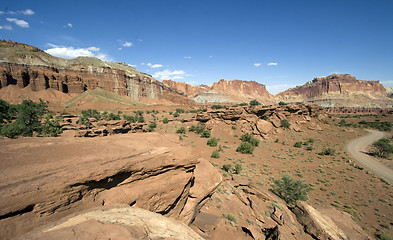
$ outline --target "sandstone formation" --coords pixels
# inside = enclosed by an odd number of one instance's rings
[[[72,217],[68,217],[62,220],[53,226],[46,227],[41,230],[30,233],[18,238],[19,239],[94,239],[105,237],[107,239],[129,239],[134,240],[147,239],[167,239],[202,240],[204,239],[184,224],[175,220],[143,209],[131,207],[124,207],[120,208],[102,208]]]
[[[96,58],[86,57],[80,57],[69,60],[54,57],[37,48],[23,44],[10,41],[0,41],[0,89],[10,85],[16,85],[20,88],[24,88],[28,86],[34,91],[38,91],[48,89],[53,89],[65,93],[81,93],[87,90],[92,90],[96,88],[100,88],[124,96],[128,96],[134,99],[148,98],[157,99],[163,98],[167,95],[176,94],[178,98],[171,98],[172,101],[185,101],[183,97],[171,88],[156,80],[151,76],[141,72],[121,62],[114,63],[110,62],[104,62]]]
[[[290,103],[301,102],[315,104],[327,107],[361,107],[376,108],[391,107],[393,103],[389,98],[388,100],[386,89],[377,81],[366,81],[358,80],[350,74],[335,74],[325,77],[318,77],[311,81],[303,85],[287,90],[276,95],[276,100]]]
[[[229,125],[240,126],[242,131],[259,135],[264,138],[268,138],[273,135],[278,133],[281,127],[282,121],[285,120],[289,122],[290,128],[296,131],[302,131],[306,129],[319,130],[321,129],[320,124],[325,124],[320,121],[328,116],[322,107],[314,106],[296,105],[274,106],[268,106],[256,105],[258,106],[232,107],[227,109],[209,110],[206,112],[197,114],[195,121],[204,122],[208,126],[213,122],[222,122]]]
[[[265,85],[258,83],[254,81],[249,81],[235,80],[229,81],[222,79],[218,82],[216,82],[210,87],[206,85],[193,86],[183,82],[177,82],[170,80],[164,80],[163,83],[179,91],[189,97],[194,99],[197,103],[235,103],[248,102],[255,99],[260,101],[265,104],[270,104],[274,103],[273,95],[270,94],[266,89]]]
[[[162,135],[150,133],[136,134],[127,134],[96,138],[20,138],[16,140],[3,139],[0,151],[1,158],[0,165],[2,172],[0,179],[0,206],[0,239],[7,239],[21,235],[38,227],[55,221],[65,216],[95,207],[104,206],[116,206],[120,204],[142,208],[178,219],[186,223],[191,221],[196,211],[203,205],[204,201],[221,181],[221,176],[217,170],[203,159],[197,159],[192,156],[189,147],[182,147],[177,144],[178,139],[177,135]]]

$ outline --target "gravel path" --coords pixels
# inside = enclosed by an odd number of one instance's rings
[[[352,140],[347,146],[347,150],[352,157],[361,165],[370,171],[390,182],[393,183],[393,170],[385,166],[380,163],[367,153],[367,147],[376,141],[384,137],[385,133],[375,130],[367,130],[371,134]]]

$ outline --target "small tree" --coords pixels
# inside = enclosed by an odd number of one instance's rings
[[[41,128],[41,134],[45,137],[49,136],[51,137],[55,137],[61,134],[62,132],[62,128],[59,123],[58,120],[54,119],[52,115],[50,114],[49,114],[45,117],[45,121],[42,123]]]
[[[243,154],[252,154],[255,148],[255,146],[248,142],[241,142],[237,149],[235,150],[238,152],[239,152]]]
[[[284,106],[288,104],[282,101],[281,100],[278,104],[280,106]]]
[[[287,121],[289,120],[283,119],[281,122],[281,127],[285,129],[287,129],[291,126],[289,122]]]
[[[211,155],[211,158],[220,158],[220,155],[218,150],[217,149],[213,151]]]
[[[393,147],[390,143],[390,140],[386,138],[383,138],[373,143],[374,153],[375,154],[380,157],[383,158],[389,158],[390,156],[393,152]]]
[[[219,139],[217,139],[213,137],[213,138],[208,139],[207,144],[207,145],[212,147],[216,147],[219,141]]]
[[[274,179],[274,184],[272,185],[273,189],[272,189],[275,194],[276,194],[286,202],[290,205],[294,205],[298,200],[304,201],[308,200],[308,196],[307,194],[311,189],[309,185],[302,182],[303,181],[297,180],[293,180],[290,176],[286,175],[284,175],[281,179],[275,180]]]
[[[250,101],[249,105],[251,106],[262,105],[259,101],[255,100],[251,100],[253,101]]]

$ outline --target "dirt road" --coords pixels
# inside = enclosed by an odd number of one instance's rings
[[[376,141],[384,137],[385,133],[379,131],[373,130],[367,130],[371,134],[352,140],[347,146],[347,150],[358,163],[370,171],[390,182],[393,183],[393,170],[383,165],[377,161],[371,156],[367,154],[367,147]]]

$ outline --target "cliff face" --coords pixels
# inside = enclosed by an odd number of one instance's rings
[[[16,85],[21,88],[29,86],[34,91],[44,90],[51,88],[66,93],[81,93],[87,90],[92,90],[98,87],[124,96],[128,96],[135,99],[148,98],[158,99],[162,98],[166,95],[177,95],[176,91],[156,80],[149,75],[141,72],[123,63],[118,63],[104,62],[96,58],[84,57],[68,60],[54,57],[34,47],[9,41],[2,41],[0,44],[0,88],[10,85]]]
[[[229,81],[222,79],[218,82],[216,82],[210,87],[206,85],[193,86],[189,84],[182,82],[177,82],[170,80],[164,80],[163,83],[180,92],[189,97],[193,98],[196,102],[205,103],[224,103],[247,102],[251,100],[256,99],[264,103],[273,103],[273,96],[266,90],[265,85],[258,83],[254,81],[249,81],[235,80]]]
[[[377,81],[368,81],[358,80],[350,74],[334,74],[330,76],[314,78],[313,80],[303,85],[287,90],[276,95],[276,101],[295,102],[303,102],[321,105],[327,107],[340,107],[344,106],[349,107],[391,107],[392,101],[388,99],[386,89]]]
[[[366,81],[358,80],[350,74],[334,74],[330,76],[314,78],[314,80],[308,82],[304,85],[296,87],[280,93],[276,96],[283,99],[287,99],[295,97],[303,98],[304,99],[316,97],[323,95],[331,94],[335,94],[348,95],[356,93],[365,94],[377,97],[386,96],[386,91],[384,87],[377,81]]]

